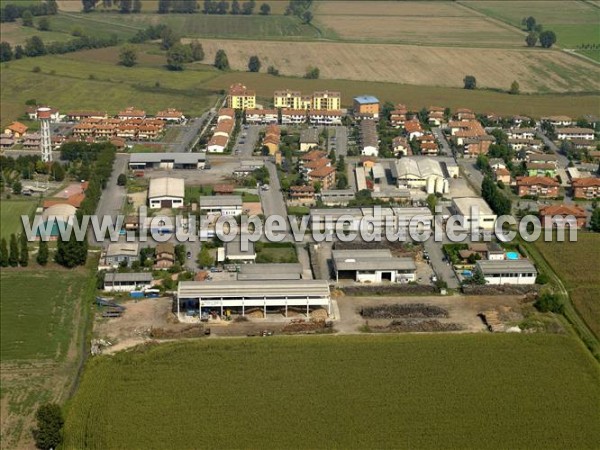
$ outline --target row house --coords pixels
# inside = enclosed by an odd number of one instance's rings
[[[568,116],[563,115],[560,115],[556,116],[550,116],[542,117],[540,121],[548,123],[554,126],[569,126],[573,124],[574,123],[572,118]]]
[[[556,155],[552,153],[530,153],[527,158],[529,163],[542,164],[553,164],[554,168],[558,168],[558,159]]]
[[[256,94],[254,90],[250,90],[244,85],[240,83],[237,83],[230,86],[228,95],[227,100],[227,106],[228,108],[244,110],[256,108]]]
[[[236,116],[235,115],[235,110],[231,108],[222,108],[218,111],[217,116],[217,122],[221,122],[223,120],[235,120]]]
[[[230,137],[233,130],[235,126],[235,121],[233,120],[224,120],[219,122],[218,121],[217,125],[214,130],[213,135],[214,136],[224,136],[228,138]]]
[[[571,139],[570,142],[573,146],[574,148],[579,149],[586,150],[584,149],[591,150],[597,148],[598,144],[598,142],[593,140],[574,138],[576,139]]]
[[[439,149],[437,143],[433,142],[424,142],[420,143],[420,148],[421,154],[425,155],[434,156],[438,154]]]
[[[525,123],[530,123],[532,119],[530,117],[518,115],[514,115],[511,119],[513,124],[518,127]]]
[[[305,123],[307,119],[307,114],[305,109],[293,109],[285,108],[281,110],[281,121],[282,125],[293,125]]]
[[[572,180],[572,184],[573,198],[580,199],[594,199],[600,197],[600,178],[586,177],[588,178],[578,178]]]
[[[247,109],[245,115],[247,123],[252,124],[269,124],[278,123],[278,111],[275,109]]]
[[[509,170],[504,167],[499,167],[495,169],[494,168],[493,174],[494,172],[494,178],[496,182],[501,182],[508,186],[511,182],[511,174]]]
[[[572,128],[559,128],[555,131],[558,139],[561,140],[583,139],[586,140],[594,140],[595,133],[593,129],[587,128],[574,127]]]
[[[390,114],[390,122],[393,127],[398,128],[403,127],[407,119],[408,110],[406,106],[402,104],[397,104],[394,109]]]
[[[313,125],[342,125],[342,120],[343,114],[341,110],[334,110],[317,109],[313,110],[310,110],[308,114],[309,123]]]
[[[428,123],[432,125],[439,126],[443,123],[445,116],[444,111],[445,113],[445,108],[434,106],[432,106],[428,108]]]
[[[207,145],[207,152],[212,153],[223,153],[228,145],[229,140],[228,136],[219,135],[217,136],[213,135],[209,141]]]
[[[491,145],[495,140],[494,136],[487,135],[482,136],[476,136],[462,139],[462,143],[464,147],[463,151],[465,156],[477,156],[481,154],[487,154]]]
[[[517,193],[519,197],[529,196],[547,198],[555,198],[559,196],[559,183],[552,178],[545,176],[526,176],[524,177],[517,177],[516,181],[517,187]]]
[[[263,141],[263,147],[267,147],[270,155],[275,155],[279,150],[280,143],[281,139],[281,133],[279,125],[275,124],[271,124],[267,127]]]
[[[97,111],[93,111],[77,110],[75,111],[71,111],[66,114],[68,121],[81,121],[85,119],[97,119],[104,120],[108,118],[107,112]]]
[[[412,150],[406,137],[398,136],[393,139],[392,144],[393,151],[396,156],[402,155],[403,156],[408,156],[412,155]]]
[[[89,136],[93,136],[95,131],[95,127],[94,124],[88,123],[78,123],[73,129],[73,134],[78,137],[80,138],[84,138]]]
[[[507,131],[507,135],[509,139],[525,139],[527,140],[532,139],[536,136],[537,130],[533,128],[512,128]]]
[[[143,110],[130,106],[131,107],[128,107],[124,110],[119,112],[117,116],[118,118],[122,120],[137,119],[142,119],[142,120],[146,118],[146,112]]]
[[[563,228],[574,225],[577,228],[582,228],[586,226],[587,216],[584,209],[577,205],[564,205],[550,205],[544,206],[539,209],[539,214],[542,227],[547,228]]]
[[[99,124],[94,126],[94,135],[101,139],[109,139],[117,135],[118,125],[108,124],[102,125],[104,124]]]
[[[476,119],[476,117],[472,110],[463,108],[461,109],[457,109],[455,115],[458,121],[472,121]]]
[[[512,139],[508,139],[508,143],[512,150],[518,151],[523,149],[528,148],[536,150],[540,149],[542,145],[541,141],[537,139],[526,139],[514,138]]]
[[[41,135],[38,133],[28,133],[30,134],[25,134],[23,137],[24,141],[23,142],[23,147],[26,149],[36,149],[40,147],[41,141]]]
[[[155,126],[151,125],[143,125],[138,128],[138,134],[137,136],[139,140],[156,140],[160,133],[159,128]]]
[[[133,125],[124,124],[124,125],[119,126],[117,130],[116,136],[122,138],[129,140],[132,140],[136,137],[138,128],[137,126]]]
[[[156,119],[164,121],[170,123],[181,123],[185,121],[185,117],[182,112],[172,108],[168,108],[167,110],[159,111],[156,115]]]
[[[290,201],[295,205],[312,206],[315,204],[315,190],[313,186],[291,186],[289,191],[289,195]]]
[[[527,172],[530,177],[543,176],[555,178],[557,174],[557,167],[555,163],[549,162],[526,162],[526,168]]]
[[[415,139],[424,135],[424,131],[418,119],[411,119],[413,120],[406,121],[404,125],[404,131],[409,140]]]

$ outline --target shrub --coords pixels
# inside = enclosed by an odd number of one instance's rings
[[[563,312],[564,308],[562,301],[557,294],[546,292],[541,294],[534,304],[534,306],[538,311],[543,312],[551,312],[559,314]]]

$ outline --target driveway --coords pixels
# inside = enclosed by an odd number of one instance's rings
[[[435,242],[433,237],[424,242],[424,249],[428,252],[430,260],[431,267],[438,279],[442,279],[447,282],[449,289],[457,289],[459,286],[459,282],[451,266],[443,261],[444,256],[441,242]]]
[[[328,144],[328,148],[329,152],[332,148],[335,148],[335,152],[338,157],[342,156],[347,157],[347,136],[348,138],[347,128],[344,126],[337,126],[335,127],[330,127],[329,131],[330,129]]]
[[[239,134],[238,134],[236,143],[234,147],[233,154],[238,157],[243,158],[251,158],[253,154],[254,149],[257,143],[259,138],[259,134],[263,126],[257,125],[247,125],[241,129]]]
[[[431,130],[437,140],[440,144],[442,148],[442,151],[448,155],[452,155],[452,151],[444,134],[441,129],[442,128],[436,127],[432,127]]]

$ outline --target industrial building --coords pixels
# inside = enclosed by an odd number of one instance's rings
[[[495,224],[497,217],[486,202],[481,197],[460,197],[452,199],[452,209],[454,214],[460,216],[462,220],[461,226],[466,230],[470,230],[474,222],[475,229],[490,231],[494,229]],[[477,215],[474,215],[475,211],[477,211]]]
[[[399,188],[418,189],[423,189],[429,194],[437,193],[444,194],[449,192],[449,182],[450,174],[444,165],[437,160],[432,158],[421,158],[408,157],[397,160],[391,167],[392,176]]]
[[[178,316],[183,310],[187,313],[200,313],[212,310],[219,310],[222,317],[226,309],[243,316],[251,311],[262,310],[265,318],[269,312],[283,313],[287,317],[289,307],[305,309],[308,316],[310,309],[325,308],[331,315],[331,301],[329,285],[326,280],[277,280],[271,281],[259,280],[245,281],[184,282],[179,283],[177,295],[177,310]]]
[[[366,283],[380,283],[386,281],[394,283],[407,283],[416,280],[416,266],[414,261],[410,258],[399,258],[393,257],[389,249],[365,250],[355,249],[353,250],[333,250],[333,263],[336,279],[339,283],[340,278],[351,278],[357,282]]]
[[[236,216],[242,214],[242,206],[243,204],[241,195],[221,195],[217,196],[201,196],[199,199],[201,214],[216,214],[226,216]]]
[[[38,226],[35,233],[38,239],[49,240],[57,240],[60,234],[60,229],[66,229],[73,225],[74,220],[77,209],[73,206],[69,204],[61,204],[63,203],[53,205],[44,210],[41,215],[42,221]]]
[[[149,179],[150,181],[148,191],[148,204],[151,209],[160,208],[181,208],[184,206],[185,186],[184,180],[182,179],[167,177]]]
[[[159,169],[204,169],[206,164],[206,153],[133,153],[130,155],[129,168],[132,170]]]
[[[476,262],[476,268],[481,271],[487,283],[493,285],[511,284],[522,285],[529,285],[534,284],[537,276],[537,271],[532,263],[526,259],[520,259],[518,260],[481,260]]]
[[[115,268],[122,264],[129,266],[135,261],[139,260],[139,243],[135,242],[118,242],[116,243],[110,243],[107,248],[103,256],[105,266],[110,266]]]
[[[250,263],[254,263],[256,259],[257,255],[256,256],[255,246],[253,242],[248,242],[246,250],[242,250],[241,242],[239,239],[235,239],[235,240],[225,243],[224,252],[224,256],[225,260],[234,263],[241,263],[245,264]]]
[[[153,278],[151,272],[129,273],[120,273],[110,272],[105,274],[104,279],[104,291],[113,292],[130,292],[136,290],[142,290],[149,289],[151,286]]]
[[[270,263],[268,264],[248,264],[240,265],[237,277],[238,281],[281,280],[299,280],[302,278],[303,268],[301,264],[297,263]]]

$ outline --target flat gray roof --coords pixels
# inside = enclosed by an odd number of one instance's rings
[[[218,196],[200,196],[199,200],[200,204],[200,208],[205,207],[219,207],[242,206],[242,195],[220,195]]]
[[[260,281],[236,281],[180,282],[178,288],[178,298],[201,298],[205,299],[210,298],[246,298],[250,297],[283,298],[291,296],[300,297],[315,297],[328,298],[330,294],[328,281],[324,280],[278,280],[271,282]]]
[[[235,256],[246,256],[250,255],[251,256],[255,255],[255,246],[253,242],[248,242],[247,250],[243,251],[241,248],[241,241],[237,239],[230,242],[225,242],[225,249],[226,257]]]
[[[345,197],[350,198],[354,198],[355,194],[355,192],[351,189],[345,189],[341,190],[330,190],[322,191],[320,194],[322,199],[333,198]]]
[[[306,143],[310,144],[314,143],[318,144],[319,142],[319,134],[318,129],[314,128],[307,128],[309,129],[302,130],[300,134],[300,143]]]
[[[528,259],[520,259],[518,260],[481,260],[476,263],[484,275],[489,274],[527,273],[537,273],[534,265]]]
[[[314,208],[316,209],[311,209],[309,214],[311,218],[312,217],[319,216],[323,218],[327,216],[338,217],[344,215],[348,215],[359,218],[362,217],[362,211],[358,208]]]
[[[299,280],[303,271],[302,265],[298,263],[280,263],[278,264],[245,264],[240,266],[240,268],[237,279],[241,281],[248,280]]]
[[[384,249],[380,250],[333,250],[333,258],[335,267],[337,271],[368,270],[395,270],[412,271],[416,270],[415,262],[410,258],[399,258],[393,257],[389,249]]]
[[[107,248],[106,252],[106,256],[116,256],[121,255],[132,256],[136,256],[139,252],[139,242],[123,242],[121,243],[110,243]]]
[[[166,153],[168,152],[160,153],[148,152],[150,153],[132,153],[130,156],[130,164],[135,163],[151,163],[172,162],[176,164],[196,164],[199,162],[206,160],[206,153]]]
[[[104,282],[150,282],[153,280],[152,273],[148,272],[130,273],[122,273],[110,272],[105,274]]]
[[[480,197],[459,197],[451,199],[457,213],[458,214],[467,217],[471,217],[471,207],[477,206],[479,210],[479,215],[494,215],[492,210],[484,199]]]

